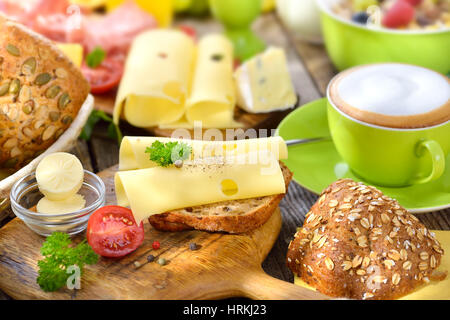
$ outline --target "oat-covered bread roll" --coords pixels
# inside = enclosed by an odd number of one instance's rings
[[[391,199],[375,188],[349,179],[343,179],[332,184],[325,190],[306,216],[305,224],[298,231],[289,246],[287,260],[289,268],[304,281],[324,294],[335,297],[346,297],[356,299],[394,299],[409,293],[422,283],[429,281],[431,273],[439,266],[443,250],[433,234],[415,217],[400,206],[396,200]]]
[[[89,92],[89,85],[82,75],[80,70],[49,40],[29,30],[25,27],[15,22],[10,21],[0,14],[0,167],[18,169],[47,148],[68,128],[80,109]]]

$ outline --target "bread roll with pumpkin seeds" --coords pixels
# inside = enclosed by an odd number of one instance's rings
[[[89,85],[77,67],[49,40],[37,34],[23,26],[6,18],[0,14],[0,168],[7,168],[18,169],[52,145],[63,132],[68,128],[80,109],[89,92]]]
[[[298,230],[288,247],[287,261],[288,267],[305,282],[322,293],[334,297],[344,297],[356,299],[393,299],[406,295],[425,282],[429,281],[433,272],[439,265],[444,251],[434,235],[414,216],[401,207],[396,200],[391,199],[375,188],[349,179],[343,179],[332,184],[325,190],[306,216],[303,227]]]

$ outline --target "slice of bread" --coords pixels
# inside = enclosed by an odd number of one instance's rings
[[[162,231],[178,231],[194,229],[215,232],[242,233],[252,230],[264,224],[271,216],[284,196],[284,194],[278,194],[269,196],[247,199],[226,201],[204,205],[185,208],[151,216],[149,220],[153,227]],[[280,163],[286,186],[286,193],[289,184],[292,178],[292,173],[281,161]]]
[[[89,92],[89,84],[80,71],[64,54],[54,43],[20,24],[10,20],[0,14],[0,168],[19,169],[43,152],[55,142],[61,134],[67,130],[77,115]]]

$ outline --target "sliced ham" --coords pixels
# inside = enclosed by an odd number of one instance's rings
[[[101,47],[109,54],[126,54],[133,39],[136,35],[145,30],[153,28],[157,26],[156,20],[149,14],[140,9],[133,1],[127,1],[111,13],[100,17],[94,17],[82,13],[77,6],[71,6],[69,0],[21,0],[19,5],[15,0],[0,0],[0,11],[33,29],[37,32],[55,41],[64,42],[76,42],[82,44],[88,53],[97,46]]]
[[[126,53],[128,50],[135,36],[145,30],[157,27],[156,20],[150,15],[139,8],[134,2],[130,1],[125,3],[110,14],[103,18],[99,19],[86,17],[84,23],[84,39],[83,44],[89,52],[95,47],[99,45],[106,51],[112,53]]]
[[[77,43],[82,44],[86,53],[91,51],[98,46],[107,52],[108,61],[113,61],[123,66],[127,52],[135,36],[143,31],[157,27],[156,20],[149,14],[140,9],[133,1],[127,1],[111,13],[104,16],[96,16],[88,15],[80,11],[79,7],[71,5],[68,0],[21,0],[20,5],[12,1],[17,0],[0,0],[0,11],[33,29],[37,32],[55,41]],[[101,68],[93,69],[83,66],[82,70],[90,80],[104,77]]]

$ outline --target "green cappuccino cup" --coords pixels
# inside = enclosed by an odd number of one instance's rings
[[[353,68],[338,75],[331,81],[327,89],[327,110],[329,127],[332,138],[338,152],[354,173],[369,182],[380,186],[395,187],[401,187],[429,182],[439,178],[446,171],[445,165],[446,159],[449,155],[450,145],[450,105],[448,100],[438,110],[441,117],[434,113],[434,119],[439,121],[427,126],[426,122],[432,118],[427,115],[433,115],[433,110],[426,113],[419,113],[417,117],[402,117],[397,114],[393,116],[389,115],[386,119],[374,112],[372,100],[379,99],[378,104],[383,107],[382,94],[398,98],[399,94],[389,93],[389,89],[401,92],[402,88],[396,87],[394,82],[389,84],[389,72],[378,70],[383,73],[377,81],[383,80],[378,93],[371,89],[370,72],[355,78],[357,83],[347,83],[347,89],[343,80],[354,74],[354,70],[371,67],[376,75],[374,70],[387,65],[379,64]],[[397,121],[401,124],[407,121],[413,123],[416,127],[386,126],[374,124],[375,120],[386,121]],[[356,101],[366,101],[373,108],[366,108],[363,113],[346,103],[345,100]],[[398,99],[395,103],[385,110],[399,113],[398,109],[405,105]],[[437,94],[444,98],[450,91],[449,87],[445,88],[445,79],[441,87],[444,91],[440,90]],[[405,84],[406,91],[413,87],[412,92],[428,92]],[[419,78],[418,74],[406,72],[404,77]],[[336,91],[342,86],[340,93],[347,98],[337,97]],[[411,104],[418,103],[419,98],[413,97]],[[367,99],[363,98],[366,91],[371,93]],[[417,127],[421,118],[425,125]],[[432,100],[432,97],[424,97],[423,101]],[[400,81],[400,85],[408,80],[396,79]],[[419,68],[414,66],[402,65],[406,67]]]

